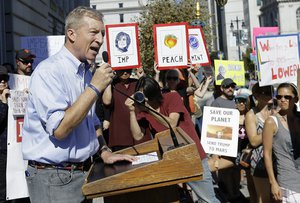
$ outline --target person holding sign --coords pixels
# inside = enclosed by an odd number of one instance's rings
[[[300,137],[299,139],[300,132],[299,127],[300,119],[300,115],[297,111],[297,106],[295,105],[298,100],[298,95],[297,88],[295,85],[288,83],[283,83],[278,86],[276,98],[280,109],[274,116],[270,116],[265,122],[263,132],[264,160],[270,183],[271,183],[271,193],[276,201],[280,200],[283,202],[300,202]],[[275,175],[273,165],[272,150],[275,156],[277,169],[277,178]]]
[[[39,63],[31,77],[30,90],[27,106],[27,112],[24,119],[22,149],[24,159],[29,161],[26,176],[31,203],[43,202],[47,203],[53,202],[76,203],[84,201],[81,189],[86,177],[86,164],[94,154],[102,159],[104,163],[111,164],[120,161],[135,161],[135,157],[127,155],[113,154],[107,146],[103,137],[100,133],[100,123],[95,113],[95,103],[103,91],[112,81],[114,74],[109,64],[104,63],[91,74],[89,61],[94,61],[103,42],[104,34],[103,14],[96,10],[88,7],[77,7],[67,15],[65,25],[65,44],[58,53]]]
[[[6,67],[2,66],[0,66],[0,202],[6,202],[6,176],[7,154],[7,127],[8,109],[7,98],[8,100],[9,92],[8,84],[9,76]]]
[[[204,173],[203,180],[189,182],[187,183],[197,195],[199,202],[207,202],[214,203],[219,202],[215,195],[212,182],[212,177],[208,165],[206,156],[196,132],[194,125],[188,112],[184,106],[183,102],[180,96],[176,91],[163,94],[161,93],[159,83],[152,78],[148,77],[142,77],[137,84],[136,90],[142,92],[145,97],[145,105],[150,108],[159,113],[170,123],[171,127],[181,127],[193,140],[198,148],[198,152],[202,160],[203,171]],[[135,103],[129,97],[125,102],[125,103],[129,110],[130,114],[130,129],[135,140],[140,140],[144,137],[146,129],[151,128],[152,134],[154,135],[167,129],[169,129],[167,123],[159,116],[141,105]],[[137,108],[137,116],[135,111]]]

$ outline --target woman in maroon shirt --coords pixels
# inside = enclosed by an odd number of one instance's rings
[[[165,119],[170,123],[171,127],[181,127],[193,140],[197,146],[199,154],[202,160],[203,171],[204,173],[203,180],[199,181],[194,181],[187,183],[193,190],[196,194],[200,202],[204,201],[209,202],[219,202],[214,193],[211,173],[208,166],[206,156],[196,132],[190,116],[184,105],[180,95],[176,92],[171,92],[164,94],[161,93],[159,85],[154,79],[147,77],[143,77],[138,82],[136,87],[138,91],[142,91],[145,96],[145,105],[164,116]],[[145,108],[141,105],[134,104],[134,103],[130,98],[125,101],[125,103],[129,110],[130,114],[130,128],[134,139],[139,140],[143,138],[146,128],[150,128],[154,134],[168,129],[168,124],[161,117]],[[137,107],[138,113],[135,112],[135,107]]]

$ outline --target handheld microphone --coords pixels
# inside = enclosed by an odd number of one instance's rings
[[[108,53],[107,51],[103,51],[102,54],[102,58],[103,62],[108,63],[108,56],[109,58]]]
[[[124,96],[132,100],[145,108],[155,114],[162,118],[167,124],[170,131],[170,135],[172,139],[174,146],[170,146],[168,149],[168,150],[172,149],[177,148],[183,145],[184,144],[181,144],[179,145],[177,138],[173,129],[167,119],[162,115],[158,112],[152,109],[145,105],[145,97],[143,93],[144,92],[138,91],[131,97],[128,95],[119,90],[113,86],[112,86],[114,89],[115,90]]]

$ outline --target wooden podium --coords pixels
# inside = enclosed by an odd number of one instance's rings
[[[174,128],[174,130],[180,146],[176,148],[170,149],[173,145],[169,130],[164,131],[156,134],[155,139],[134,146],[117,152],[121,154],[140,155],[152,152],[157,152],[159,160],[157,161],[135,165],[127,162],[120,162],[110,165],[99,163],[94,163],[90,169],[85,183],[82,188],[83,193],[87,198],[106,197],[104,202],[138,202],[139,198],[143,203],[150,202],[174,202],[178,198],[178,194],[173,197],[169,194],[176,194],[175,184],[182,183],[202,179],[203,171],[199,154],[196,145],[190,137],[180,128]]]

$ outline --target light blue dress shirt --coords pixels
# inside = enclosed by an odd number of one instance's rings
[[[59,125],[63,118],[66,110],[75,102],[85,89],[86,85],[91,82],[92,74],[88,69],[89,67],[82,63],[64,46],[58,53],[41,62],[36,68],[32,74],[29,89],[29,94],[26,114],[24,120],[24,126],[22,134],[22,144],[23,158],[26,160],[32,160],[44,163],[57,164],[67,162],[80,162],[84,161],[96,153],[99,148],[99,144],[96,135],[95,126],[101,124],[95,113],[95,103],[89,111],[85,119],[63,140],[56,139],[53,134],[55,130]]]

